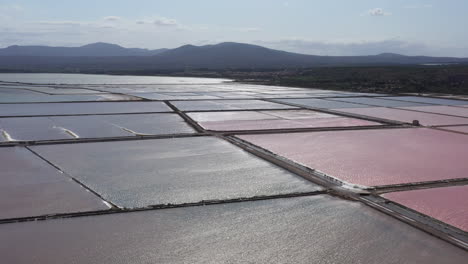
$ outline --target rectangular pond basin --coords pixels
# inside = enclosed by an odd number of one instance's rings
[[[468,186],[456,186],[407,191],[387,193],[382,196],[392,201],[400,204],[419,212],[456,227],[468,233]]]
[[[343,102],[328,100],[310,98],[312,99],[275,99],[274,101],[281,103],[286,103],[294,105],[307,107],[318,108],[328,109],[337,108],[361,108],[371,107],[367,105],[366,105]]]
[[[0,254],[4,263],[39,263],[58,264],[79,262],[108,264],[121,263],[292,263],[305,264],[317,259],[321,263],[379,263],[383,264],[406,263],[446,264],[464,263],[467,256],[466,251],[361,204],[322,195],[317,196],[213,205],[95,216],[0,225]]]
[[[250,135],[237,136],[240,138],[310,168],[318,170],[347,183],[362,186],[376,186],[402,184],[467,178],[468,164],[466,160],[468,153],[468,136],[459,134],[423,128],[399,129],[344,131],[315,132],[288,134]]]
[[[211,137],[190,137],[184,138],[92,143],[34,146],[33,149],[58,166],[64,171],[75,177],[104,197],[119,206],[129,208],[144,207],[152,205],[181,204],[199,202],[205,200],[217,200],[307,192],[321,190],[321,188],[298,176],[258,158],[223,140]]]
[[[149,135],[178,134],[194,133],[195,132],[178,114],[164,113],[158,114],[142,114],[120,115],[97,115],[75,116],[28,117],[8,118],[0,118],[0,141],[20,141],[30,141],[53,140],[68,139],[91,138],[122,137]]]
[[[89,102],[85,103],[36,103],[14,104],[0,104],[0,117],[11,116],[30,116],[53,115],[70,115],[93,114],[109,114],[132,113],[172,112],[172,110],[162,102]]]
[[[66,175],[62,173],[27,149],[22,147],[4,147],[0,149],[0,166],[1,170],[0,175],[0,219],[41,216],[42,215],[70,213],[110,209],[99,198],[72,180]]]
[[[468,134],[468,126],[449,126],[447,127],[440,127],[438,128],[443,129],[445,130],[457,132],[464,133]]]
[[[468,118],[457,117],[438,114],[425,113],[405,110],[388,108],[382,107],[377,107],[375,108],[367,108],[345,109],[333,109],[339,111],[365,116],[378,118],[392,120],[411,124],[414,120],[418,120],[421,125],[426,126],[458,125],[459,124],[468,124]]]
[[[200,124],[204,129],[215,131],[230,131],[253,130],[283,129],[306,128],[346,127],[363,126],[375,126],[380,125],[380,123],[345,117],[308,110],[278,110],[274,111],[244,111],[238,112],[234,111],[224,112],[207,112],[189,113],[188,115]]]
[[[468,101],[466,100],[457,100],[453,99],[435,98],[430,97],[414,96],[399,96],[397,97],[385,97],[385,99],[394,100],[406,101],[422,103],[440,105],[467,105]]]
[[[459,107],[447,106],[425,106],[421,107],[405,107],[401,109],[419,111],[432,113],[450,115],[464,117],[468,118],[468,108]]]
[[[184,111],[200,111],[223,110],[245,110],[268,109],[285,109],[298,108],[282,104],[269,102],[258,100],[213,100],[211,101],[173,101],[172,104],[176,106],[179,110]]]
[[[381,98],[359,97],[351,97],[349,98],[342,98],[328,99],[331,100],[337,100],[345,102],[354,103],[364,104],[366,105],[382,107],[397,107],[418,106],[423,106],[427,105],[427,104],[405,101],[388,100]]]

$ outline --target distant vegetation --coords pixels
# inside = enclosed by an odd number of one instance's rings
[[[271,72],[238,72],[224,73],[222,77],[228,77],[243,81],[247,81],[275,85],[291,86],[328,89],[367,92],[400,93],[435,93],[458,94],[468,94],[468,65],[454,65],[452,66],[415,66],[371,67],[329,67],[294,70]]]
[[[83,71],[80,73],[101,74],[126,75],[159,76],[204,77],[232,79],[239,82],[272,85],[350,91],[359,92],[396,93],[431,93],[468,95],[468,65],[442,65],[438,66],[378,66],[356,67],[319,67],[303,69],[296,69],[274,70],[269,69],[261,70],[242,69],[230,70],[212,70],[208,69],[190,70],[117,70],[112,71],[98,70]]]

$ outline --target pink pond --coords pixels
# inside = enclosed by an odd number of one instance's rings
[[[464,231],[468,231],[468,185],[466,186],[458,186],[438,188],[389,193],[382,196],[392,201],[403,205],[407,207],[456,227]]]
[[[283,111],[250,111],[212,112],[192,113],[188,114],[203,127],[208,130],[219,131],[261,130],[274,129],[309,128],[338,127],[367,126],[373,126],[380,125],[380,123],[357,119],[306,110],[293,110]]]
[[[401,109],[420,111],[434,113],[450,115],[465,117],[468,117],[468,108],[461,107],[447,106],[420,106],[418,107],[402,107]]]
[[[439,127],[442,129],[452,131],[464,133],[467,133],[468,135],[468,126],[453,126],[449,127]]]
[[[362,130],[346,131],[310,132],[304,133],[257,135],[246,135],[238,137],[256,145],[311,168],[315,169],[348,183],[365,186],[376,186],[423,182],[462,178],[467,178],[468,164],[466,160],[468,153],[468,136],[454,133],[424,128],[410,128],[408,129]]]
[[[338,109],[334,109],[334,110],[357,114],[362,115],[379,118],[392,120],[409,123],[412,123],[413,120],[418,120],[422,125],[427,126],[435,126],[464,124],[468,124],[468,118],[449,116],[438,114],[425,113],[413,111],[406,110],[394,109],[382,107],[377,107],[373,108],[358,108]]]

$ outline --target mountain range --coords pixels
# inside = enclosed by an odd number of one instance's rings
[[[173,49],[158,49],[154,50],[134,48],[125,48],[118,45],[105,43],[94,43],[79,47],[18,46],[11,46],[0,50],[0,70],[5,71],[128,71],[151,70],[224,69],[276,69],[317,67],[328,66],[361,66],[384,65],[454,64],[463,64],[468,63],[468,58],[416,56],[407,56],[391,53],[384,53],[376,55],[362,56],[322,56],[301,54],[271,49],[255,45],[229,42],[200,46],[186,45]]]
[[[152,50],[136,48],[127,48],[114,44],[98,42],[78,47],[60,47],[38,46],[22,46],[14,45],[0,50],[0,56],[31,56],[76,57],[84,56],[93,57],[128,56],[149,56],[159,54],[169,49],[160,49]]]

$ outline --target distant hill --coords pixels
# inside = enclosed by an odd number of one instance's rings
[[[212,69],[267,69],[300,68],[331,66],[361,66],[384,65],[403,65],[468,63],[468,58],[435,57],[419,56],[407,56],[390,53],[383,53],[378,55],[360,56],[321,56],[300,54],[271,49],[255,45],[227,42],[214,45],[197,46],[187,45],[172,49],[149,50],[145,49],[128,49],[117,45],[104,43],[96,43],[74,48],[62,47],[28,46],[12,46],[0,50],[0,71],[97,71],[128,71]]]
[[[65,57],[80,57],[84,56],[89,57],[98,57],[121,56],[149,56],[158,54],[167,50],[168,49],[161,49],[153,50],[134,48],[125,48],[115,44],[112,44],[99,42],[77,47],[60,47],[38,46],[20,46],[14,45],[0,50],[0,56],[42,56]]]

